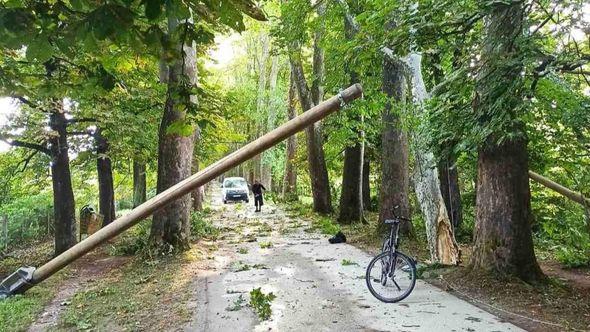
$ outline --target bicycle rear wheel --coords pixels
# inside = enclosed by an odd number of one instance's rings
[[[406,298],[412,291],[415,285],[416,279],[416,268],[412,259],[400,252],[394,252],[386,251],[378,255],[369,263],[366,273],[366,282],[369,289],[373,296],[383,302],[390,303],[398,302]]]

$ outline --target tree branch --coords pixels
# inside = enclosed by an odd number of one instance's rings
[[[0,137],[0,141],[2,141],[12,146],[16,147],[20,147],[32,149],[46,154],[49,155],[51,154],[50,150],[45,146],[40,144],[33,143],[17,140],[9,139],[2,137]]]
[[[32,102],[23,96],[17,95],[10,95],[10,97],[18,100],[22,103],[27,105],[33,108],[37,108],[38,106],[38,105]]]
[[[77,118],[79,119],[74,118],[74,119],[67,120],[68,124],[78,123],[89,122],[95,122],[99,121],[95,118]]]

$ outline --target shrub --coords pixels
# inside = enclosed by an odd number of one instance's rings
[[[205,219],[206,213],[198,211],[196,211],[191,214],[191,234],[194,239],[209,238],[214,240],[218,237],[220,233],[220,229],[212,224],[210,221]]]

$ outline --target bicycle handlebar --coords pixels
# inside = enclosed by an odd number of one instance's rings
[[[411,221],[411,219],[406,217],[403,217],[397,214],[396,211],[398,208],[399,210],[399,205],[397,205],[392,208],[392,211],[394,218],[398,219],[402,221],[412,222]]]

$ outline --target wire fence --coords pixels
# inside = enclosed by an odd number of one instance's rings
[[[52,211],[47,210],[25,215],[16,215],[0,214],[0,249],[3,251],[7,251],[11,247],[20,244],[44,238],[53,234],[54,230],[53,215]]]

